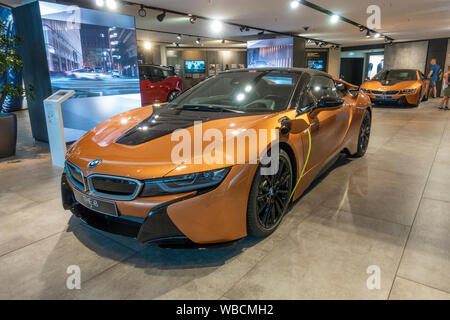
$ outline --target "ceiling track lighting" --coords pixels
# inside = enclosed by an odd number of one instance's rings
[[[265,34],[265,30],[263,30],[257,34],[260,35],[260,36]]]
[[[157,16],[157,20],[160,22],[163,22],[164,18],[165,20],[166,14],[166,10],[163,10],[163,12]]]
[[[362,32],[367,29],[363,26],[359,26],[360,33],[361,32]]]
[[[197,38],[195,42],[196,44],[200,44],[201,43],[201,39],[199,38]]]
[[[379,33],[375,33],[374,35],[374,39],[375,37],[376,39],[381,37],[381,34]]]
[[[182,35],[180,34],[178,34],[177,37],[178,40],[181,40],[182,39]]]
[[[139,11],[138,10],[138,15],[143,18],[146,17],[147,13],[144,7],[144,5],[141,5]]]
[[[244,32],[246,28],[245,26],[242,26],[238,29],[240,29],[240,32]]]
[[[372,37],[371,36],[371,34],[370,30],[367,30],[365,37],[368,38]]]
[[[197,19],[197,17],[195,16],[191,16],[189,20],[191,24],[195,24]]]
[[[225,44],[226,40],[224,39],[222,39],[221,42],[223,44]]]

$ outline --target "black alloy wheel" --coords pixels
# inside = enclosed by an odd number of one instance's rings
[[[249,233],[256,236],[266,236],[270,234],[277,228],[281,221],[288,206],[293,182],[293,171],[289,156],[284,150],[280,150],[279,170],[273,175],[261,175],[261,168],[258,168],[252,187],[249,199],[248,215],[247,220]]]
[[[358,141],[358,150],[356,154],[354,155],[357,157],[363,157],[367,151],[370,139],[371,129],[371,117],[369,111],[366,110],[364,114],[360,130]]]

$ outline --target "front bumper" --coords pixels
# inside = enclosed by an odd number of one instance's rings
[[[372,103],[381,104],[396,104],[400,105],[415,104],[417,100],[417,93],[410,93],[412,94],[389,95],[380,95],[368,94],[372,102]]]
[[[219,231],[215,232],[206,226],[199,232],[196,225],[200,213],[204,223],[213,215],[219,215],[219,210],[214,208],[206,213],[199,207],[195,210],[190,209],[190,200],[197,204],[204,197],[211,197],[212,192],[196,196],[190,195],[149,208],[147,217],[139,219],[122,216],[115,217],[103,214],[87,208],[76,201],[73,190],[74,186],[69,182],[64,171],[61,180],[61,191],[64,210],[69,210],[76,216],[89,225],[102,231],[136,239],[141,244],[173,248],[203,248],[228,246],[241,239],[247,234],[235,225],[235,230],[229,231],[220,223],[221,217],[219,216],[216,224]],[[191,217],[190,221],[186,223],[185,218],[188,213]],[[186,204],[180,209],[175,206],[181,203]],[[218,202],[214,205],[222,206],[222,202]],[[233,214],[229,214],[231,223]],[[208,206],[204,204],[203,208]]]

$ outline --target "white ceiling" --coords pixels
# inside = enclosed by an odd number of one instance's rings
[[[133,2],[219,19],[226,21],[284,32],[294,32],[305,37],[310,37],[341,44],[345,46],[383,43],[383,39],[366,39],[362,33],[356,27],[341,21],[336,24],[331,24],[327,15],[304,6],[300,6],[297,10],[290,10],[289,0],[137,0]],[[399,41],[417,40],[446,37],[450,37],[450,0],[310,0],[315,4],[337,13],[342,16],[367,26],[367,17],[366,10],[369,5],[378,5],[381,9],[381,32]],[[136,16],[136,24],[137,28],[183,33],[220,39],[246,40],[248,35],[255,39],[257,31],[241,33],[237,27],[226,25],[221,34],[213,34],[209,27],[209,22],[200,20],[192,24],[184,17],[168,14],[166,18],[161,24],[155,17],[162,12],[147,10],[146,18],[142,18],[137,15],[138,6],[120,6],[119,12]],[[179,42],[174,35],[159,33],[138,31],[138,39],[145,40],[170,43],[175,41]],[[202,43],[206,46],[222,46],[221,42],[217,40],[208,42],[206,38]],[[183,37],[181,44],[192,46],[195,38]],[[15,5],[19,4],[21,0],[0,1]],[[94,3],[94,0],[79,0],[72,3]],[[308,31],[303,30],[305,26],[309,27]],[[224,46],[231,46],[228,41]]]

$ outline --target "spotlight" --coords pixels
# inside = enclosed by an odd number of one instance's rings
[[[178,34],[177,37],[178,40],[181,40],[182,39],[182,35],[180,34]]]
[[[189,20],[191,24],[195,24],[195,23],[197,19],[197,17],[195,16],[191,16]]]
[[[150,50],[152,46],[153,45],[149,42],[148,41],[144,42],[144,47],[146,50]]]
[[[381,36],[381,34],[379,33],[375,33],[374,36],[374,38],[380,38]]]
[[[195,42],[196,44],[200,44],[201,40],[200,38],[197,38]]]
[[[244,32],[246,28],[245,26],[241,26],[240,28],[240,32]]]
[[[158,21],[163,22],[164,18],[165,20],[166,15],[166,11],[164,10],[162,13],[157,16]]]
[[[226,40],[224,39],[222,39],[221,42],[223,44],[225,44]]]
[[[319,41],[315,41],[315,45],[317,46],[321,43]]]
[[[106,0],[106,4],[109,9],[114,10],[117,8],[117,4],[116,0]]]
[[[265,31],[266,30],[262,30],[262,31],[257,34],[261,36],[264,35]]]
[[[359,28],[360,32],[362,32],[366,29],[364,27],[360,25]]]
[[[249,26],[248,28],[247,26],[245,29],[246,32],[249,32],[250,30]]]
[[[371,36],[370,30],[367,30],[365,37],[368,38],[372,37]]]
[[[311,39],[307,39],[307,43],[310,44],[312,43],[312,40]]]
[[[175,42],[173,42],[172,45],[175,46],[178,44]]]
[[[291,9],[297,9],[300,5],[300,1],[298,0],[294,0],[290,2],[290,5]]]
[[[308,31],[310,27],[309,26],[305,26],[303,27],[304,31]]]
[[[100,7],[103,7],[104,5],[104,0],[96,0],[96,5]]]
[[[338,22],[340,20],[340,16],[334,14],[334,15],[331,16],[330,21],[330,22],[334,24]]]
[[[176,43],[176,47],[179,47],[180,46],[179,43]]]
[[[143,18],[146,17],[147,13],[145,9],[144,10],[144,5],[141,5],[140,10],[138,12],[139,16]]]

